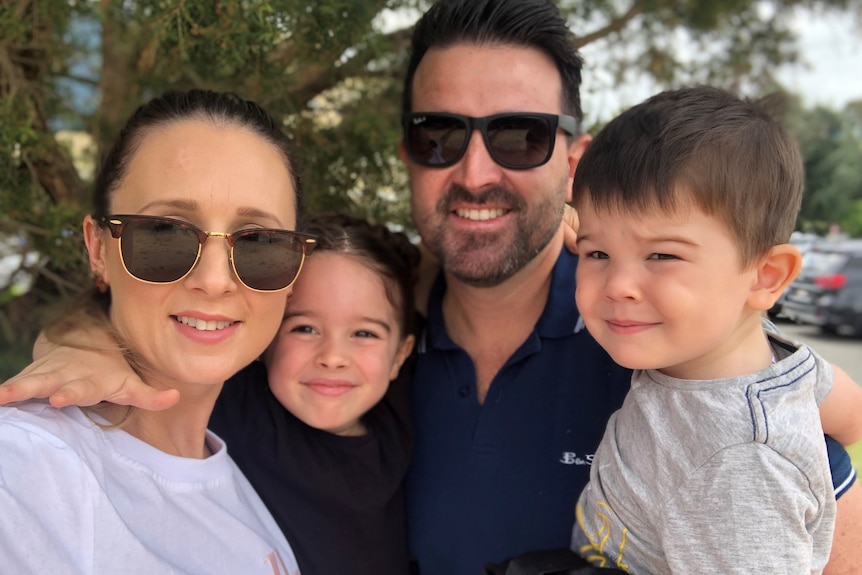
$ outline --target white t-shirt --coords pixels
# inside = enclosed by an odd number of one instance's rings
[[[26,402],[13,407],[0,407],[0,569],[4,573],[121,574],[225,574],[296,575],[300,572],[289,545],[254,490],[230,458],[223,441],[208,431],[207,444],[215,454],[203,460],[169,455],[119,429],[102,429],[77,408],[54,409],[42,402]]]

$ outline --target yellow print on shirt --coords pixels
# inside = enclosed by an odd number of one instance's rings
[[[598,527],[595,531],[589,531],[585,525],[583,509],[579,503],[576,507],[576,517],[578,526],[591,542],[577,550],[579,554],[592,564],[599,567],[607,567],[609,559],[605,552],[605,547],[610,539],[611,533],[611,525],[608,513],[610,506],[602,501],[598,501],[596,507],[594,524]],[[622,529],[615,567],[630,573],[628,566],[624,561],[624,550],[627,540],[628,528]]]

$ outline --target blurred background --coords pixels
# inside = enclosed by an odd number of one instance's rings
[[[401,86],[411,26],[428,2],[413,0],[1,0],[0,5],[0,382],[29,362],[31,346],[49,310],[91,281],[83,257],[80,223],[89,206],[89,192],[97,160],[131,110],[166,89],[194,87],[233,91],[258,102],[283,121],[296,143],[310,211],[342,210],[411,231],[407,179],[397,155]],[[794,239],[805,253],[806,270],[772,313],[783,329],[800,329],[799,338],[827,338],[812,345],[849,345],[855,352],[836,361],[862,382],[862,354],[858,354],[862,324],[862,245],[851,238],[862,237],[862,8],[860,1],[688,1],[560,0],[585,59],[583,102],[588,130],[594,132],[620,111],[659,90],[691,83],[713,83],[752,97],[783,91],[792,99],[785,119],[800,143],[806,166],[806,192]]]

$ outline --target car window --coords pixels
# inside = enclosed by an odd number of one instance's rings
[[[812,250],[805,255],[804,262],[804,269],[809,272],[820,274],[827,274],[836,273],[842,270],[849,258],[848,254],[837,252],[827,252]]]

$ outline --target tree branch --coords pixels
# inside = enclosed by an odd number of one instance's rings
[[[578,37],[575,41],[575,46],[579,49],[588,44],[605,37],[613,33],[621,31],[630,21],[643,12],[642,8],[634,3],[625,14],[613,19],[605,26],[589,34]]]

